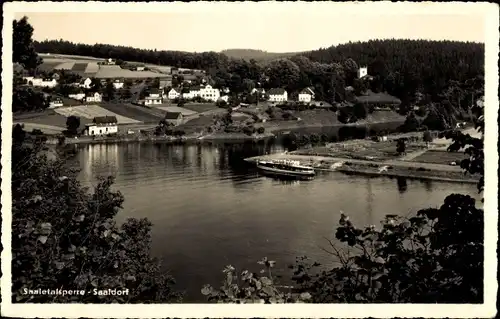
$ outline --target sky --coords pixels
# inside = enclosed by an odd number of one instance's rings
[[[89,44],[99,43],[128,46],[147,49],[189,51],[193,52],[210,51],[220,51],[226,49],[256,49],[272,52],[294,52],[312,50],[348,42],[393,38],[466,41],[485,42],[485,28],[483,16],[475,11],[466,10],[441,13],[435,10],[419,11],[412,10],[393,12],[389,10],[370,12],[355,10],[326,10],[310,6],[305,10],[265,10],[266,6],[250,7],[243,4],[232,10],[184,10],[172,12],[151,11],[145,12],[32,12],[21,11],[14,14],[14,18],[18,19],[25,15],[35,30],[33,38],[40,41],[47,39],[62,39],[74,42]]]

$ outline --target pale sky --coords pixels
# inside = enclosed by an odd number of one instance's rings
[[[194,10],[179,12],[33,12],[15,13],[14,17],[18,19],[26,15],[34,28],[34,40],[59,39],[88,44],[101,43],[128,46],[147,49],[193,51],[216,51],[239,48],[246,49],[257,49],[273,52],[292,52],[312,50],[351,41],[364,41],[372,39],[396,38],[485,42],[485,25],[483,16],[477,12],[461,11],[440,14],[431,10],[424,13],[413,12],[397,13],[387,10],[381,14],[376,12],[359,14],[354,10],[341,11],[316,10],[312,5],[309,10],[289,11],[270,10],[266,11],[264,6],[254,9],[241,5],[239,9],[228,12],[224,10]]]

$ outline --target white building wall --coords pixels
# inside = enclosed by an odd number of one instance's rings
[[[146,99],[144,103],[146,104],[144,105],[155,105],[162,104],[162,99],[160,98],[156,98],[158,99]]]
[[[88,135],[106,135],[116,133],[118,132],[118,128],[117,125],[101,125],[103,126],[91,125],[93,126],[88,126]]]
[[[89,102],[102,102],[102,98],[100,94],[95,94],[97,95],[88,96],[86,97],[86,101]]]
[[[219,99],[220,95],[220,91],[217,89],[213,89],[211,86],[207,85],[206,87],[200,90],[200,96],[204,99],[213,101],[217,101]]]
[[[180,97],[180,93],[174,90],[170,90],[168,93],[168,98],[172,100],[177,98]]]
[[[311,102],[312,97],[311,96],[310,94],[299,94],[298,99],[301,102],[307,102],[305,103]]]
[[[269,101],[278,102],[288,101],[287,100],[287,94],[286,92],[282,95],[270,95],[269,97]]]
[[[77,94],[69,94],[68,97],[73,99],[80,100],[84,99],[85,98],[85,94],[83,93],[79,93]]]
[[[358,69],[358,78],[361,78],[367,75],[368,75],[367,67],[362,67]]]
[[[124,87],[124,83],[122,82],[114,82],[113,85],[115,89],[122,89]]]

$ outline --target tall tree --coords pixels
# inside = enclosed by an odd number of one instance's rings
[[[33,73],[39,65],[42,64],[42,59],[38,55],[35,49],[32,37],[34,29],[28,22],[28,18],[26,16],[19,20],[20,21],[14,20],[13,23],[13,62],[21,64],[24,68]]]

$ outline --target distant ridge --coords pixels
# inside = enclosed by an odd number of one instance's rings
[[[220,52],[220,53],[225,55],[230,58],[249,60],[253,59],[260,62],[274,59],[294,56],[302,52],[295,52],[281,53],[269,52],[261,50],[253,49],[228,49]]]

